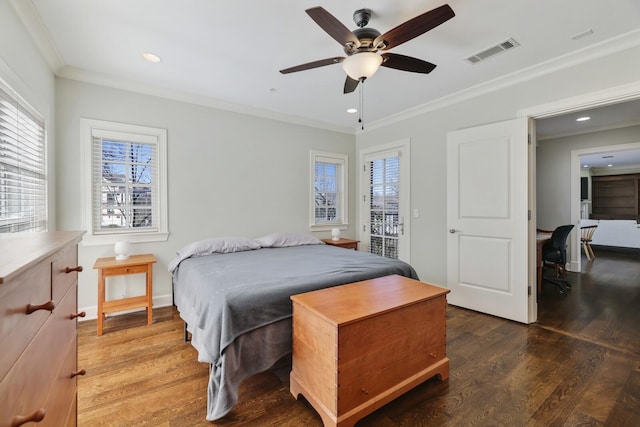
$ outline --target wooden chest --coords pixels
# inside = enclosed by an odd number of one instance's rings
[[[293,355],[290,389],[295,398],[301,393],[321,415],[325,426],[353,426],[357,421],[419,384],[436,375],[443,380],[449,376],[449,361],[445,354],[446,338],[446,295],[449,290],[400,276],[394,275],[292,296],[293,306]]]
[[[82,374],[77,368],[77,317],[84,315],[77,312],[77,275],[82,269],[77,264],[77,245],[83,233],[79,232],[54,232],[50,233],[24,233],[0,236],[0,341],[4,347],[0,351],[0,427],[20,425],[35,422],[45,426],[76,426],[76,391],[77,375]]]

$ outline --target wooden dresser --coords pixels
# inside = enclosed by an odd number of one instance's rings
[[[77,368],[77,318],[85,315],[77,312],[77,294],[78,272],[83,268],[77,265],[77,246],[84,232],[47,232],[0,235],[0,342],[2,346],[0,350],[0,427],[17,426],[34,422],[47,426],[75,426],[77,419],[77,376],[85,373]]]
[[[446,310],[446,295],[449,290],[395,275],[320,290],[292,296],[293,306],[293,357],[290,378],[290,392],[297,398],[301,393],[319,413],[325,426],[352,426],[359,420],[424,381],[436,375],[443,380],[449,377],[449,361],[445,354],[446,338],[445,322]]]

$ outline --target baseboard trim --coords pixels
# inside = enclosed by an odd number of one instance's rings
[[[640,248],[632,247],[621,247],[617,246],[599,245],[592,245],[594,244],[590,245],[593,247],[594,251],[604,251],[615,252],[636,253],[640,253]]]

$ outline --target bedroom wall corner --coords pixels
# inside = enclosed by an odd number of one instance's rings
[[[169,239],[165,242],[132,244],[132,253],[154,253],[158,261],[154,266],[154,297],[166,302],[172,293],[172,283],[167,267],[178,249],[193,241],[208,237],[233,236],[258,237],[275,231],[309,233],[309,151],[313,150],[343,153],[349,155],[349,194],[354,194],[355,139],[353,135],[277,121],[64,78],[56,78],[57,129],[58,186],[59,225],[64,229],[76,229],[82,225],[80,194],[80,117],[168,129],[168,173]],[[79,261],[85,268],[79,276],[79,308],[91,310],[97,302],[97,272],[91,268],[97,257],[114,256],[112,246],[88,246],[80,244]],[[127,292],[138,292],[144,277],[130,276],[126,285],[116,283],[112,292],[119,297],[123,289]],[[355,207],[350,199],[349,223],[355,222]],[[330,237],[319,232],[318,237]]]

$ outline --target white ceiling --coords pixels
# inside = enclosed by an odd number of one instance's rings
[[[279,73],[280,69],[320,59],[344,55],[342,47],[311,20],[304,10],[321,5],[351,30],[356,28],[351,16],[355,10],[366,7],[374,12],[369,25],[383,33],[408,19],[446,3],[439,0],[330,0],[269,0],[208,1],[204,0],[10,0],[31,32],[57,75],[187,99],[244,112],[268,115],[350,132],[355,132],[357,117],[346,113],[348,107],[358,107],[358,91],[347,95],[342,93],[345,75],[339,64],[286,75]],[[542,64],[639,31],[640,25],[640,0],[449,0],[456,17],[425,34],[394,48],[389,52],[413,56],[437,64],[437,68],[429,75],[409,73],[383,67],[364,84],[364,120],[370,123],[402,113],[446,96],[527,70]],[[512,37],[521,45],[473,66],[463,59]],[[152,52],[164,58],[160,64],[151,64],[141,58],[142,52]],[[572,36],[589,30],[594,33],[573,41]]]

